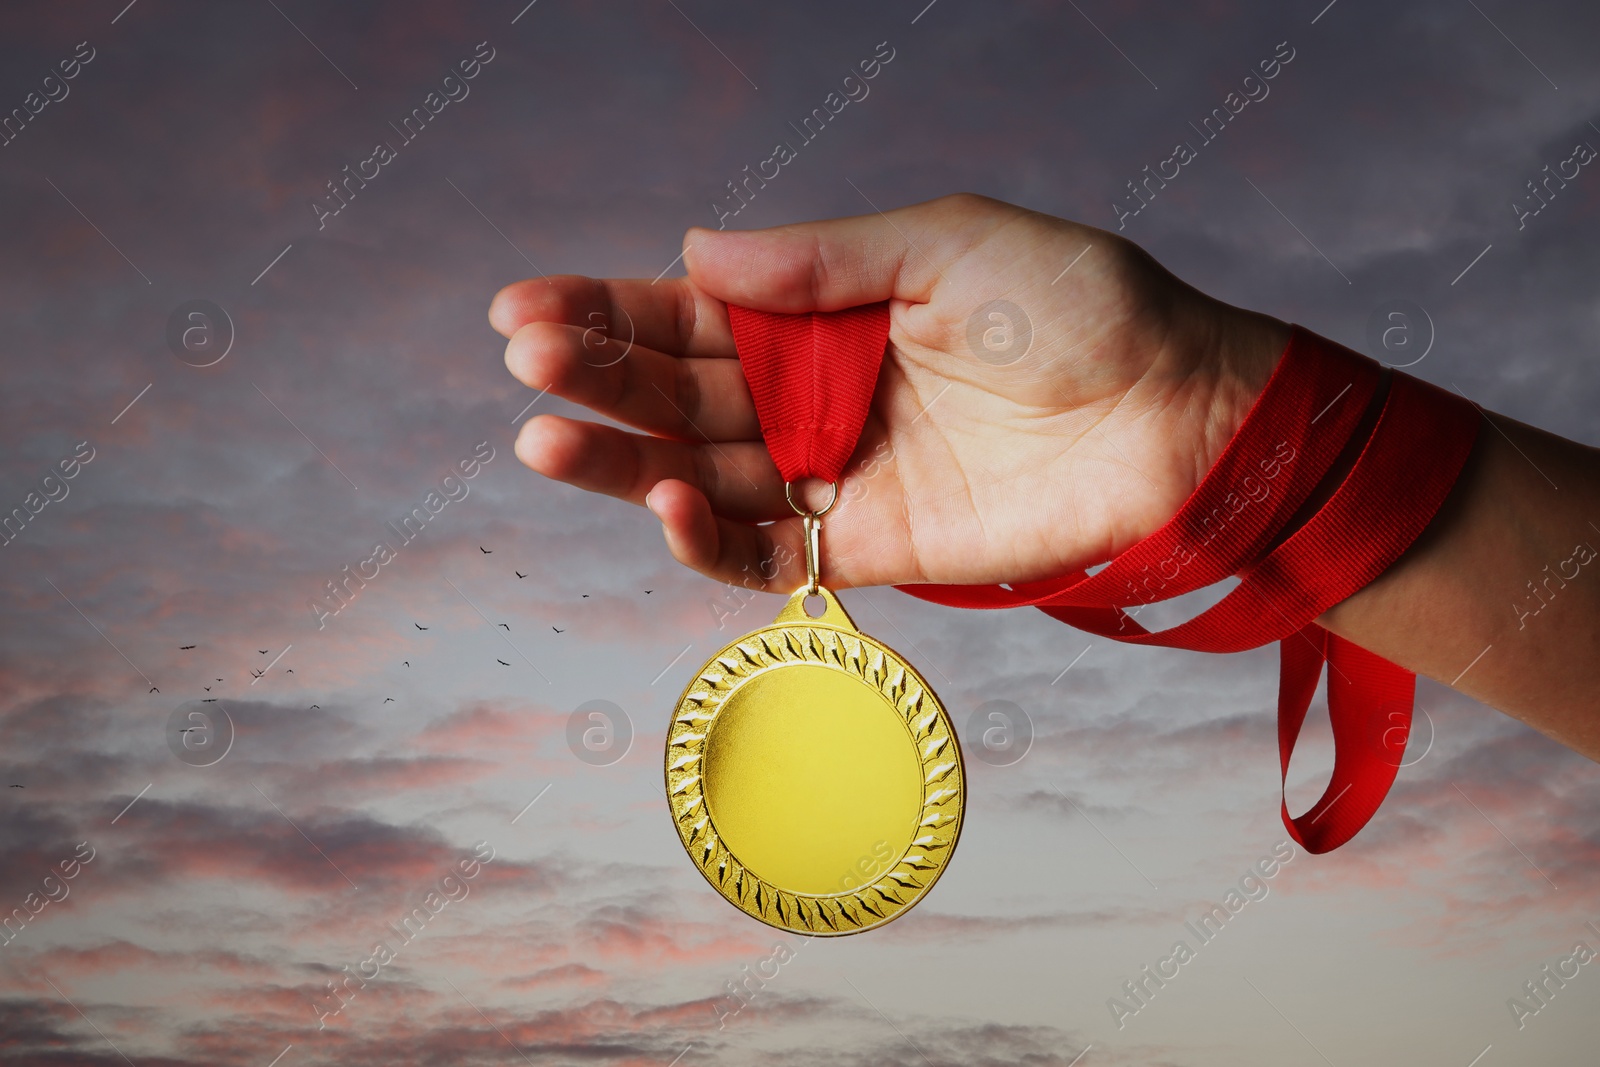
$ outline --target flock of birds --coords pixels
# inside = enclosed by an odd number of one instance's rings
[[[266,670],[252,668],[250,674],[255,678],[262,678]],[[418,632],[426,632],[431,628],[416,622],[412,623]],[[530,576],[513,568],[513,572],[517,579],[525,579]],[[198,648],[195,644],[179,646],[179,651],[189,651]],[[494,551],[479,545],[479,551],[484,555],[491,555]],[[558,634],[566,633],[566,629],[552,625],[551,629]],[[506,667],[512,666],[509,662],[496,657],[496,663]],[[507,623],[501,622],[496,624],[510,633],[511,627]],[[395,697],[385,697],[383,704],[395,702]],[[158,694],[160,689],[152,684],[149,692]],[[321,710],[319,705],[314,704],[309,706],[308,710]],[[218,698],[204,698],[202,702],[217,702]],[[404,660],[402,665],[409,669],[412,665],[409,660]],[[257,650],[263,656],[269,654],[270,650]],[[644,589],[645,596],[653,593],[654,589]],[[580,599],[589,599],[591,594],[581,594]],[[212,691],[212,686],[204,686],[204,690],[208,693]],[[290,668],[284,673],[293,674],[294,670]],[[222,682],[224,678],[217,678],[215,682]],[[13,788],[22,788],[22,786],[13,786]]]
[[[252,668],[250,672],[253,678],[264,677],[265,669]],[[196,644],[178,646],[179,651],[190,651],[198,648]],[[530,576],[514,569],[513,572],[518,580],[525,579]],[[413,624],[418,631],[425,632],[431,628],[415,622]],[[552,625],[551,629],[557,634],[566,633],[566,629]],[[493,554],[493,550],[488,549],[480,545],[478,550],[485,555]],[[496,657],[496,663],[506,667],[512,666],[509,662]],[[160,689],[152,684],[148,692],[152,694],[159,694]],[[510,633],[511,627],[506,622],[496,624]],[[202,702],[217,702],[218,697],[203,698]],[[397,700],[392,697],[385,697],[382,703],[386,704]],[[307,710],[321,710],[320,705],[312,704]],[[263,656],[270,654],[269,650],[256,650]],[[186,733],[199,727],[184,728],[180,733]],[[20,789],[25,787],[19,784],[12,784],[10,788]],[[202,687],[208,693],[212,692],[212,685]],[[654,589],[644,589],[645,596],[653,593]],[[404,660],[403,665],[407,668],[411,667],[409,660]],[[581,599],[589,599],[591,594],[581,594]],[[286,669],[286,674],[294,674],[294,669]],[[219,676],[214,682],[220,683],[225,680]]]

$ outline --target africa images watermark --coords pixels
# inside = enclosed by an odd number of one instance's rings
[[[1559,590],[1565,589],[1568,582],[1578,578],[1583,567],[1596,558],[1596,549],[1587,542],[1579,542],[1569,557],[1553,564],[1556,573],[1551,573],[1552,564],[1547,564],[1542,568],[1543,578],[1537,585],[1531,578],[1526,584],[1530,594],[1523,598],[1523,604],[1513,603],[1512,607],[1519,623],[1518,630],[1526,628],[1528,619],[1538,615],[1555,600]],[[1538,605],[1524,608],[1524,604]]]
[[[1238,91],[1229,91],[1222,103],[1201,120],[1200,126],[1188,123],[1198,136],[1201,148],[1215,140],[1250,103],[1264,101],[1271,92],[1267,82],[1275,78],[1296,56],[1296,51],[1285,41],[1276,45],[1273,57],[1258,62],[1259,77],[1253,72],[1244,77],[1241,84],[1243,95]],[[1150,165],[1143,167],[1143,181],[1128,180],[1127,185],[1131,195],[1112,202],[1120,230],[1124,229],[1128,219],[1139,214],[1168,182],[1178,178],[1183,168],[1199,157],[1199,150],[1188,140],[1175,144],[1171,156],[1157,163],[1153,172]]]
[[[95,858],[96,850],[85,840],[76,846],[73,856],[58,862],[48,875],[44,876],[41,883],[42,894],[38,891],[30,891],[25,897],[21,906],[15,908],[0,921],[0,947],[8,946],[50,903],[61,903],[68,897],[70,890],[66,883],[77,876],[84,866]]]
[[[402,948],[423,933],[430,921],[441,913],[449,903],[463,901],[470,893],[469,883],[495,856],[495,849],[486,839],[474,844],[471,856],[460,858],[437,880],[437,888],[430,888],[415,907],[387,927],[385,939],[375,943],[369,955],[357,964],[355,973],[351,973],[349,964],[340,965],[345,977],[337,984],[331,978],[326,981],[327,995],[336,1006],[331,1007],[313,1002],[312,1007],[318,1018],[319,1030],[326,1029],[328,1018],[339,1015],[369,981],[379,977],[383,968],[393,962]]]
[[[1286,839],[1274,846],[1272,853],[1257,861],[1226,893],[1222,905],[1213,905],[1195,922],[1185,922],[1186,931],[1196,939],[1196,948],[1183,939],[1175,942],[1169,954],[1159,959],[1153,967],[1145,964],[1137,978],[1123,982],[1122,991],[1126,999],[1108,998],[1107,1006],[1119,1030],[1125,1027],[1127,1018],[1137,1014],[1147,1006],[1158,991],[1180,974],[1182,966],[1197,958],[1197,949],[1215,940],[1229,921],[1243,910],[1248,902],[1264,900],[1271,892],[1267,882],[1295,857],[1295,847]]]
[[[481,73],[481,69],[495,58],[496,53],[486,40],[476,46],[473,57],[459,61],[456,67],[460,74],[451,73],[442,78],[441,89],[428,92],[419,106],[414,107],[397,127],[392,121],[390,125],[400,136],[400,149],[410,144],[450,103],[464,101],[471,91],[466,83]],[[379,141],[374,146],[371,156],[357,163],[354,170],[348,164],[342,169],[343,177],[326,181],[330,196],[309,202],[320,231],[325,228],[327,219],[340,213],[366,184],[379,176],[382,168],[398,158],[399,149],[387,141]]]
[[[888,41],[876,45],[872,58],[860,60],[856,66],[859,77],[853,72],[844,76],[839,90],[830,91],[819,105],[796,126],[792,121],[788,125],[798,136],[800,149],[814,140],[832,119],[836,118],[851,102],[862,102],[871,90],[866,83],[877,76],[897,54]],[[798,157],[798,149],[785,140],[777,143],[771,156],[755,165],[755,172],[748,163],[743,169],[744,178],[727,181],[729,195],[722,200],[709,202],[719,230],[724,229],[728,220],[741,212],[757,194],[750,182],[755,182],[757,188],[765,188],[766,182],[777,179],[782,168]]]
[[[477,476],[496,454],[490,442],[482,441],[475,446],[472,455],[459,461],[449,474],[443,476],[438,489],[429,488],[422,501],[396,523],[392,520],[386,524],[402,547],[422,534],[428,523],[450,503],[463,501],[471,493],[467,481]],[[378,541],[370,556],[356,564],[354,572],[348,564],[341,568],[342,577],[326,581],[327,595],[309,598],[307,604],[320,630],[325,628],[327,619],[338,614],[355,599],[362,589],[381,574],[381,568],[393,562],[398,556],[398,548],[385,541]]]
[[[792,946],[783,942],[775,942],[767,955],[757,962],[753,973],[749,964],[742,965],[742,978],[726,980],[727,995],[712,1005],[720,1029],[725,1029],[728,1021],[742,1012],[767,985],[778,976],[781,967],[794,959],[798,948],[821,935],[813,934]],[[853,892],[894,866],[894,855],[887,842],[880,839],[850,867],[841,876],[837,883],[839,893]]]
[[[1584,941],[1577,941],[1568,955],[1557,960],[1553,970],[1550,964],[1544,964],[1536,977],[1524,982],[1522,988],[1523,997],[1508,997],[1507,1007],[1519,1030],[1526,1028],[1528,1019],[1539,1014],[1568,983],[1580,975],[1582,967],[1596,959],[1596,952]],[[1600,928],[1588,921],[1588,928],[1600,935]]]
[[[75,445],[73,454],[62,458],[41,478],[36,489],[30,490],[24,497],[21,505],[12,508],[9,513],[0,515],[0,547],[7,545],[18,537],[32,520],[42,512],[50,503],[63,501],[69,495],[70,489],[66,482],[77,476],[83,467],[94,459],[97,450],[86,440]]]
[[[1273,481],[1299,454],[1285,439],[1277,444],[1272,455],[1257,462],[1262,476],[1246,475],[1239,481],[1239,491],[1230,490],[1219,505],[1198,520],[1198,529],[1190,528],[1195,535],[1191,540],[1192,548],[1180,540],[1167,557],[1156,565],[1156,574],[1151,576],[1149,564],[1143,568],[1140,583],[1144,588],[1142,592],[1131,580],[1126,581],[1128,591],[1143,605],[1159,600],[1161,592],[1178,577],[1184,567],[1190,562],[1226,528],[1233,519],[1251,505],[1265,502],[1271,494]]]
[[[54,72],[44,75],[39,89],[28,92],[23,99],[22,106],[14,108],[0,120],[0,147],[8,146],[36,119],[50,103],[63,101],[71,93],[67,82],[76,77],[96,56],[98,52],[86,41],[76,44],[73,56],[58,62],[59,76]]]
[[[1582,168],[1597,158],[1596,149],[1586,141],[1576,143],[1570,157],[1556,164],[1554,174],[1548,164],[1543,167],[1541,177],[1528,180],[1526,184],[1530,194],[1524,203],[1518,199],[1512,199],[1510,206],[1518,221],[1518,230],[1526,229],[1528,218],[1536,216],[1555,199],[1557,192],[1579,176]]]

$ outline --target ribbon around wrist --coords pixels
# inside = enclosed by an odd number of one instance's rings
[[[1031,605],[1070,625],[1118,641],[1230,653],[1280,641],[1279,752],[1283,779],[1325,662],[1329,668],[1328,707],[1335,743],[1334,769],[1322,797],[1304,815],[1291,817],[1284,799],[1281,815],[1290,835],[1311,853],[1326,853],[1350,840],[1375,814],[1398,772],[1412,718],[1415,674],[1321,628],[1314,619],[1382,574],[1411,546],[1442,506],[1474,446],[1480,418],[1470,402],[1407,375],[1383,370],[1376,362],[1296,326],[1273,374],[1238,431],[1196,490],[1167,524],[1108,563],[1093,578],[1084,573],[1004,587],[920,585],[897,586],[913,596],[952,607],[997,608]],[[1189,593],[1236,572],[1243,581],[1217,604],[1179,626],[1151,633],[1127,609]],[[1361,451],[1329,499],[1281,544],[1269,548],[1330,472],[1347,445]],[[1363,445],[1357,437],[1370,404],[1382,406]]]
[[[1285,798],[1280,811],[1289,834],[1311,853],[1325,853],[1349,841],[1375,814],[1398,772],[1412,716],[1415,675],[1317,626],[1314,619],[1382,574],[1410,547],[1442,506],[1475,444],[1479,414],[1468,402],[1295,326],[1285,351],[1249,414],[1196,490],[1169,522],[1097,571],[1002,586],[900,585],[897,589],[945,606],[991,609],[1032,606],[1069,625],[1116,641],[1230,653],[1280,641],[1279,766],[1283,779],[1325,662],[1329,669],[1328,706],[1335,743],[1334,769],[1324,794],[1304,815],[1290,816]],[[889,329],[887,302],[834,311],[784,315],[728,306],[730,324],[769,451],[787,483],[809,476],[836,483],[856,446],[872,397]],[[1138,608],[1198,590],[1237,573],[1243,580],[1217,604],[1179,626],[1152,633],[1135,620]],[[1360,453],[1327,501],[1285,539],[1285,533],[1348,448]]]

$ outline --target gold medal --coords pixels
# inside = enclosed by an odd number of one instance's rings
[[[921,900],[944,870],[957,843],[964,809],[964,770],[955,731],[942,704],[922,676],[894,650],[860,631],[831,592],[817,583],[819,513],[796,508],[805,520],[808,584],[795,592],[771,624],[730,643],[711,657],[688,685],[674,709],[665,747],[665,788],[672,816],[685,849],[711,885],[740,910],[774,927],[811,935],[846,935],[881,926]],[[821,597],[824,610],[813,617],[806,608],[810,597]]]

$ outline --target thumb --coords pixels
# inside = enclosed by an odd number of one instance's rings
[[[971,194],[958,194],[885,212],[750,231],[720,231],[694,227],[684,236],[684,262],[690,278],[702,290],[723,302],[765,311],[795,314],[814,310],[829,311],[895,298],[925,304],[949,265],[984,234],[1020,213],[1017,208]]]

